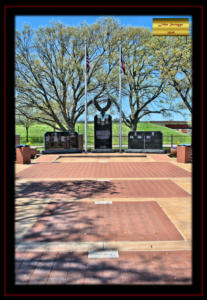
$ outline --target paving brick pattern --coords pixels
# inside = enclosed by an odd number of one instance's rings
[[[33,182],[22,191],[17,194],[17,197],[44,198],[73,198],[77,199],[90,198],[95,198],[99,197],[103,198],[111,198],[150,197],[185,197],[190,195],[176,184],[170,180],[125,180],[119,181],[115,180],[111,181],[80,180],[81,181],[58,181],[54,182],[48,181]]]
[[[20,285],[31,284],[45,285],[56,284],[122,284],[177,284],[191,284],[192,272],[191,251],[185,250],[191,248],[166,248],[166,243],[184,243],[188,241],[183,233],[183,226],[189,226],[189,220],[184,212],[185,207],[189,207],[183,200],[191,195],[170,179],[183,180],[183,178],[189,179],[192,173],[171,162],[167,156],[151,154],[149,161],[111,162],[103,158],[96,162],[57,162],[58,155],[51,155],[41,156],[31,165],[17,173],[17,178],[28,182],[34,178],[33,182],[23,189],[17,189],[16,194],[19,205],[25,208],[25,198],[31,203],[22,212],[23,216],[17,220],[17,229],[21,230],[22,226],[31,221],[27,213],[30,209],[34,211],[34,204],[37,209],[40,201],[45,204],[42,210],[38,210],[37,218],[32,218],[32,223],[22,235],[19,249],[24,252],[16,252],[15,268],[16,284]],[[120,258],[110,259],[88,259],[88,253],[79,252],[81,248],[72,253],[70,246],[65,248],[69,243],[79,245],[83,242],[97,242],[108,247],[114,243],[136,243],[141,244],[148,243],[147,251],[136,251],[145,249],[138,246],[129,252],[119,251]],[[117,199],[111,204],[93,204],[98,198]],[[174,198],[177,202],[174,206],[183,208],[177,215],[172,209],[172,202]],[[156,197],[162,198],[163,203],[159,200],[160,205],[165,204],[163,210],[156,201]],[[112,178],[108,181],[98,181],[97,178]],[[118,201],[119,198],[129,198],[129,201]],[[87,202],[76,201],[76,200],[88,198]],[[57,248],[61,251],[71,250],[69,252],[57,252]],[[139,200],[130,202],[130,197]],[[153,248],[156,243],[163,246]],[[152,198],[142,202],[142,198]],[[48,251],[43,250],[48,246]],[[74,202],[69,200],[76,198]],[[74,181],[69,179],[74,177]]]
[[[97,204],[85,202],[69,202],[53,203],[49,204],[38,220],[25,236],[23,241],[38,242],[57,242],[78,241],[82,242],[101,241],[151,241],[183,240],[182,236],[171,222],[166,215],[155,201],[147,202],[115,202],[112,204]]]
[[[156,161],[171,161],[171,158],[167,155],[153,154],[149,154],[151,155],[147,155]]]
[[[25,170],[21,171],[17,174],[17,178],[72,178],[123,178],[129,178],[138,177],[142,178],[159,177],[190,177],[191,173],[172,164],[167,162],[149,162],[145,163],[139,162],[127,163],[123,162],[123,163],[61,163],[53,163],[49,164],[47,163],[35,164]]]
[[[60,155],[55,155],[51,154],[49,155],[42,155],[36,159],[35,158],[35,162],[39,162],[37,163],[42,162],[52,162],[56,160],[59,156]]]
[[[41,285],[58,284],[66,285],[71,284],[121,284],[191,284],[191,251],[154,251],[148,252],[120,252],[119,258],[113,259],[101,258],[103,259],[89,259],[86,253],[74,253],[76,252],[64,253],[53,252],[47,253],[39,253],[31,252],[26,255],[21,252],[16,252],[16,284],[37,284]]]

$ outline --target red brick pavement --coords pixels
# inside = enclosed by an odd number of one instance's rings
[[[49,181],[37,182],[33,182],[22,191],[16,194],[17,197],[44,198],[76,198],[76,199],[100,197],[111,198],[150,197],[185,197],[190,195],[180,187],[170,180],[128,180],[116,181],[118,180],[109,181],[81,180],[79,181],[57,181],[53,182]]]
[[[22,264],[16,267],[16,284],[64,284],[68,285],[73,284],[156,284],[191,284],[191,251],[151,251],[145,252],[141,251],[139,252],[119,252],[119,258],[113,259],[102,258],[98,259],[89,259],[86,253],[74,253],[76,252],[62,253],[53,252],[47,253],[37,253],[29,252],[28,255],[33,258],[29,260],[24,253],[16,252],[17,262],[19,257],[23,257]]]
[[[35,158],[35,162],[52,162],[56,160],[59,156],[60,155],[54,154],[56,155],[51,154],[49,155],[42,155],[36,159]]]
[[[171,161],[171,158],[170,157],[166,155],[154,154],[150,154],[149,156],[155,160],[158,161]]]
[[[191,251],[143,251],[133,252],[120,252],[120,257],[116,259],[88,259],[87,253],[27,252],[16,252],[16,284],[135,284],[191,284]],[[46,242],[107,241],[160,241],[183,240],[181,235],[163,211],[155,201],[143,202],[113,202],[113,204],[104,205],[85,202],[69,202],[56,200],[48,205],[37,221],[24,237],[25,242]],[[62,178],[81,177],[90,178],[107,177],[112,178],[121,177],[126,178],[141,177],[190,177],[191,173],[167,162],[151,163],[55,163],[49,164],[45,163],[35,164],[18,173],[18,178]],[[167,194],[167,198],[175,192],[176,196],[183,196],[185,192],[170,180],[160,181],[160,180],[144,182],[144,180],[126,181],[121,182],[117,181],[101,182],[86,180],[78,182],[78,185],[74,186],[75,182],[57,183],[46,182],[38,184],[34,183],[18,195],[53,197],[78,194],[82,197],[90,197],[103,195],[112,197],[120,197],[125,194],[137,197],[151,197],[151,192],[154,197]],[[98,184],[91,191],[94,182]]]
[[[113,204],[97,204],[86,202],[63,202],[49,204],[38,220],[25,236],[23,241],[38,242],[52,242],[83,241],[87,242],[100,241],[155,241],[182,240],[183,238],[157,203],[153,201],[143,202],[113,202]]]
[[[191,173],[185,170],[170,163],[166,162],[149,162],[145,163],[139,162],[128,163],[122,162],[124,163],[53,163],[49,164],[47,163],[35,164],[31,166],[26,169],[21,171],[17,174],[17,178],[71,178],[104,178],[126,178],[141,177],[139,178],[148,177],[190,177]]]

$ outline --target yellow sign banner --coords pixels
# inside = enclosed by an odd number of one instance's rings
[[[189,20],[184,18],[162,18],[156,19],[158,18],[154,19],[153,20],[153,37],[154,35],[161,36],[185,36],[189,35]]]

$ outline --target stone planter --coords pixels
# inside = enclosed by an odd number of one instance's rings
[[[16,163],[19,164],[30,164],[31,162],[31,151],[29,146],[23,146],[21,145],[16,147]]]

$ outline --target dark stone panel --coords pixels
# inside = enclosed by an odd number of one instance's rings
[[[128,137],[128,148],[131,149],[162,149],[162,132],[158,131],[132,131],[134,132],[129,132]]]
[[[112,149],[112,119],[111,115],[107,115],[106,113],[103,117],[100,113],[100,115],[96,115],[94,119],[94,135],[95,145],[95,149]]]
[[[44,136],[45,151],[46,150],[52,150],[77,149],[78,147],[78,133],[76,132],[46,132]]]

